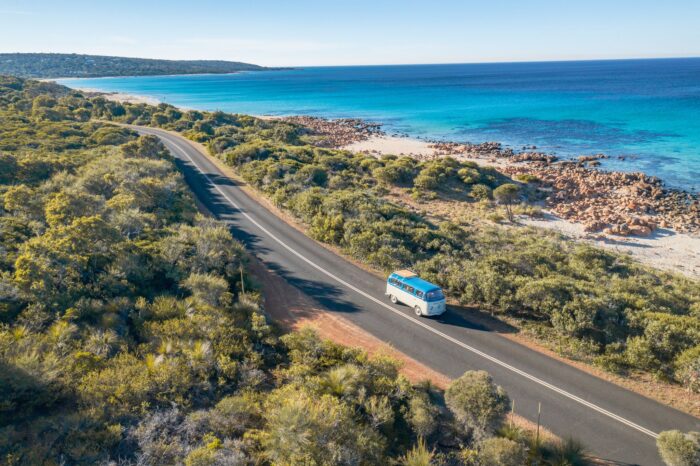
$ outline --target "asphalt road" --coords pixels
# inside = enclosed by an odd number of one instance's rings
[[[535,422],[539,403],[541,403],[541,424],[561,437],[573,436],[583,442],[589,451],[606,459],[624,464],[662,465],[654,442],[658,433],[667,429],[700,430],[700,420],[602,380],[530,349],[472,323],[456,312],[449,310],[439,318],[418,318],[405,306],[391,304],[384,296],[385,282],[336,255],[287,224],[250,197],[232,180],[186,139],[158,129],[134,127],[140,133],[158,135],[175,157],[189,185],[202,203],[220,219],[229,223],[236,238],[243,242],[268,267],[323,305],[328,311],[337,313],[414,359],[450,377],[457,377],[467,370],[487,370],[515,401],[516,413]]]

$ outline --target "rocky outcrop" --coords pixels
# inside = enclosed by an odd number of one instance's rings
[[[307,116],[293,116],[282,118],[282,120],[302,125],[308,129],[311,134],[320,137],[314,144],[322,147],[335,148],[339,148],[357,142],[366,140],[373,136],[382,134],[381,125],[369,122],[359,119],[346,118],[342,119],[329,119]]]
[[[587,232],[601,232],[614,235],[649,235],[657,228],[672,228],[679,232],[700,233],[700,197],[686,192],[665,189],[660,179],[639,173],[610,172],[568,164],[555,164],[547,167],[538,167],[529,165],[508,167],[503,170],[512,175],[526,173],[538,176],[551,191],[545,203],[556,214],[569,220],[583,223]]]

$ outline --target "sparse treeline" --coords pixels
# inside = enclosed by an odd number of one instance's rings
[[[165,75],[194,74],[205,73],[233,73],[241,71],[252,71],[266,69],[256,65],[238,62],[215,60],[164,60],[95,55],[51,53],[0,53],[0,74],[10,75],[33,78],[82,77]]]
[[[427,384],[414,386],[401,376],[396,361],[323,341],[310,330],[283,335],[269,325],[250,282],[241,296],[241,268],[246,266],[242,247],[223,224],[199,216],[183,180],[162,144],[155,137],[140,137],[126,129],[87,120],[91,117],[120,117],[152,110],[145,107],[124,108],[101,100],[91,102],[60,87],[12,78],[0,78],[0,369],[0,463],[5,464],[176,464],[201,465],[304,464],[520,465],[526,460],[536,463],[582,457],[576,445],[535,445],[531,436],[506,422],[508,397],[484,372],[469,372],[443,393]],[[295,133],[297,128],[242,118],[251,137],[274,138]],[[163,115],[193,127],[213,116],[194,112],[184,115],[163,106]]]
[[[508,228],[480,219],[433,222],[428,216],[390,202],[387,192],[403,192],[425,202],[425,210],[430,210],[430,199],[456,196],[486,205],[485,216],[494,217],[494,197],[512,213],[510,203],[536,195],[531,184],[507,179],[495,170],[448,158],[421,162],[405,157],[386,156],[381,158],[316,147],[304,128],[290,123],[260,120],[249,116],[179,110],[171,106],[124,105],[94,98],[92,114],[99,118],[170,128],[207,145],[213,154],[235,168],[243,177],[277,204],[307,224],[313,238],[342,247],[347,253],[386,271],[401,267],[410,267],[443,286],[449,295],[467,305],[474,305],[517,318],[550,340],[557,341],[562,352],[592,361],[613,372],[644,371],[700,391],[700,287],[697,281],[645,267],[621,255],[562,240],[555,234],[527,228]],[[523,211],[532,208],[527,205],[514,206]]]

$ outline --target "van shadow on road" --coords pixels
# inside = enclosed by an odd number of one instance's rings
[[[461,327],[479,331],[505,333],[517,333],[518,329],[490,314],[473,307],[458,305],[448,305],[447,310],[444,314],[433,319],[443,324]]]

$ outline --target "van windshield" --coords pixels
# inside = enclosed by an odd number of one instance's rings
[[[436,301],[443,300],[444,296],[442,290],[437,289],[439,290],[434,290],[427,293],[426,295],[427,301]]]

